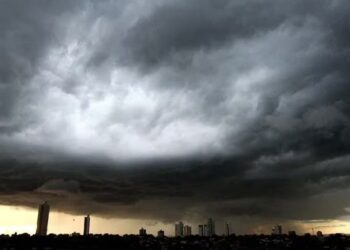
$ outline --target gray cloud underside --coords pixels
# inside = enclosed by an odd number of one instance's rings
[[[102,215],[161,219],[167,221],[195,215],[226,217],[252,216],[290,220],[330,219],[347,214],[349,192],[350,126],[349,113],[350,4],[346,1],[294,1],[286,3],[269,1],[195,1],[160,1],[127,3],[123,1],[94,3],[62,1],[58,3],[1,1],[0,80],[0,203],[34,206],[43,199],[49,199],[58,209],[75,213],[97,213]]]

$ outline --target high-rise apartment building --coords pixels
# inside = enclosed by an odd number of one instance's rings
[[[83,234],[85,235],[89,235],[90,231],[90,217],[88,214],[85,218],[84,216],[84,229]]]
[[[215,235],[215,224],[212,218],[210,218],[208,219],[207,230],[207,236],[210,236],[208,237]]]
[[[226,236],[230,236],[230,227],[228,223],[226,223]]]
[[[204,236],[204,226],[202,225],[198,225],[198,235],[200,236]]]
[[[184,236],[191,236],[192,234],[191,226],[186,225],[185,227],[184,225]]]
[[[38,211],[37,226],[36,234],[42,236],[48,235],[47,234],[48,224],[50,207],[47,201],[46,200],[43,204],[39,205]]]
[[[180,221],[179,223],[175,224],[175,237],[181,236],[180,237],[184,236],[184,226],[183,222]]]
[[[204,236],[208,236],[208,227],[205,223],[205,225],[203,225],[203,234]]]

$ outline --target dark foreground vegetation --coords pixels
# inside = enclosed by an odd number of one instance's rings
[[[228,237],[219,236],[211,237],[207,237],[191,236],[183,238],[178,238],[166,237],[158,238],[150,235],[146,236],[124,235],[125,236],[111,235],[91,235],[87,236],[73,235],[51,235],[42,237],[25,234],[11,236],[5,235],[0,235],[0,249],[14,250],[18,249],[57,250],[65,250],[88,249],[92,250],[103,249],[112,249],[116,250],[120,249],[131,250],[147,249],[158,250],[187,249],[191,250],[208,249],[224,250],[228,249],[243,250],[282,250],[287,249],[304,250],[318,249],[341,250],[350,249],[350,237],[344,235],[338,234],[322,237],[318,237],[309,235],[299,236],[289,236],[285,235],[275,236],[258,235],[240,236],[233,235]]]

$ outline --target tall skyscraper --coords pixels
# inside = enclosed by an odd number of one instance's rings
[[[179,223],[175,224],[175,235],[176,237],[180,236],[180,237],[184,236],[184,226],[183,222],[180,221]]]
[[[203,225],[199,225],[198,228],[198,235],[200,236],[204,236],[204,229]]]
[[[230,236],[230,227],[228,223],[226,223],[226,236]]]
[[[203,234],[204,236],[208,236],[208,226],[205,224],[203,227]]]
[[[36,234],[42,236],[43,236],[47,235],[47,231],[48,225],[49,215],[50,207],[47,201],[46,200],[43,204],[39,205],[38,211],[37,226]]]
[[[279,233],[277,234],[282,235],[283,231],[282,233],[282,227],[283,226],[279,225],[277,226],[278,232]]]
[[[85,218],[84,216],[84,230],[83,234],[85,235],[89,235],[90,231],[90,217],[88,214]]]
[[[206,235],[210,237],[214,235],[215,235],[215,224],[212,218],[209,218],[208,221],[207,228],[208,234]]]
[[[191,236],[192,234],[191,226],[186,225],[185,227],[184,225],[184,236]]]

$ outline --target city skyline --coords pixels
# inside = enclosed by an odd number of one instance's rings
[[[211,218],[207,219],[207,224],[195,224],[183,223],[182,221],[175,223],[175,234],[174,231],[174,224],[159,224],[155,222],[142,222],[141,224],[149,226],[143,227],[138,231],[133,230],[125,231],[122,229],[118,231],[108,231],[104,230],[100,231],[95,231],[96,228],[92,228],[94,232],[90,232],[90,215],[85,216],[72,216],[70,220],[76,221],[74,228],[67,227],[66,231],[49,231],[47,234],[78,234],[82,235],[93,234],[103,234],[108,233],[120,235],[128,234],[133,235],[140,235],[140,230],[145,230],[145,235],[152,235],[160,237],[183,237],[191,235],[196,235],[210,237],[208,231],[208,224],[214,223],[214,229],[215,227],[215,221]],[[346,227],[343,223],[335,226],[329,225],[325,225],[324,222],[317,222],[309,228],[305,228],[300,231],[295,231],[301,228],[296,226],[291,227],[287,227],[287,230],[283,231],[284,234],[289,234],[293,232],[299,235],[307,234],[316,235],[323,232],[325,235],[339,233],[346,233],[348,229],[339,230],[339,228]],[[39,218],[43,217],[42,213],[45,206],[50,210],[50,205],[46,202],[40,204],[36,212],[37,216],[37,221],[36,228],[33,224],[33,229],[29,230],[24,227],[19,227],[17,231],[16,228],[12,227],[12,231],[7,231],[1,230],[2,225],[0,224],[0,234],[28,233],[34,235],[46,235],[45,229],[50,228],[49,220],[47,220],[48,224],[44,226],[44,233],[40,233],[43,229],[40,228],[41,226]],[[269,228],[270,225],[266,225],[264,230],[249,232],[244,232],[243,235],[263,234],[268,235],[282,235],[282,226],[280,225],[273,225]],[[239,229],[238,227],[236,232],[232,230],[231,224],[227,222],[220,226],[217,235],[228,236],[227,232],[229,228],[230,234],[241,235],[238,233]],[[65,225],[67,222],[58,217],[54,221],[51,226]],[[176,228],[180,225],[182,225],[182,233],[176,235]],[[113,222],[115,228],[119,228],[120,219],[118,219]],[[94,217],[97,222],[102,218]],[[198,228],[198,230],[193,231],[192,228]],[[17,211],[15,215],[19,215]],[[80,223],[78,219],[82,219]],[[166,231],[162,229],[166,227]],[[202,233],[200,232],[200,228],[202,229]],[[328,230],[333,229],[333,232]],[[159,236],[160,231],[162,236]],[[49,216],[47,212],[47,219]],[[186,227],[188,231],[186,234]],[[131,222],[126,222],[127,224]]]
[[[25,232],[43,234],[75,231],[83,234],[84,217],[91,214],[91,225],[86,218],[86,233],[138,233],[141,226],[155,236],[161,228],[166,235],[175,235],[175,223],[183,222],[177,233],[183,235],[185,225],[191,226],[191,235],[201,230],[197,225],[203,225],[203,234],[225,234],[229,231],[235,234],[280,232],[279,224],[283,232],[350,232],[350,72],[350,2],[346,0],[296,0],[285,2],[270,0],[138,0],[94,1],[76,0],[44,1],[2,0],[0,7],[0,232]],[[37,207],[46,201],[50,204],[50,212],[38,213]]]

